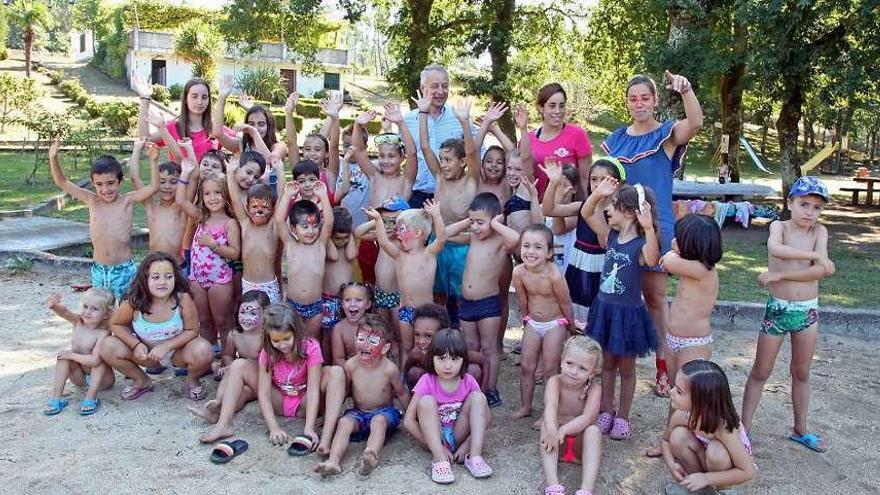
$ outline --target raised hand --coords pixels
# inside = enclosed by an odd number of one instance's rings
[[[559,181],[563,178],[562,171],[562,165],[558,162],[554,160],[547,158],[543,165],[539,165],[539,167],[547,176],[550,181]]]
[[[148,158],[152,162],[158,162],[160,154],[160,150],[159,146],[152,142],[146,142],[142,145],[146,150]]]
[[[47,307],[51,309],[61,304],[62,298],[60,294],[56,292],[52,292],[47,299],[46,303]]]
[[[667,70],[665,72],[665,86],[667,90],[674,91],[681,94],[685,94],[691,90],[691,83],[683,76],[674,74]]]
[[[150,111],[147,116],[147,120],[149,124],[153,126],[157,129],[162,129],[166,125],[164,117],[160,113],[156,112]]]
[[[218,92],[218,96],[222,98],[228,97],[231,93],[234,87],[234,79],[232,75],[226,75],[221,79]]]
[[[142,98],[151,99],[152,92],[152,88],[146,80],[140,75],[135,75],[132,81],[133,90]]]
[[[381,224],[382,219],[381,215],[376,209],[372,208],[363,208],[362,210],[365,215],[370,219],[376,221],[377,225]]]
[[[600,183],[592,193],[600,197],[607,197],[613,195],[616,191],[618,186],[618,182],[615,178],[611,176],[607,176]]]
[[[452,107],[453,113],[460,121],[468,121],[470,117],[470,111],[472,104],[472,99],[468,98],[462,98],[457,101]]]
[[[423,208],[427,213],[433,217],[440,215],[440,206],[439,202],[433,199],[429,199],[424,202]]]
[[[517,127],[521,129],[525,129],[528,124],[528,111],[525,105],[521,104],[517,106],[514,116],[514,120]]]
[[[285,185],[284,194],[289,196],[294,197],[299,194],[300,190],[300,184],[296,181],[288,181]]]
[[[57,160],[58,153],[60,146],[60,136],[55,135],[53,139],[48,150],[48,158],[51,160]]]
[[[285,112],[290,113],[295,112],[298,101],[299,96],[297,92],[292,92],[288,97],[285,103],[284,108]]]
[[[335,118],[339,118],[339,113],[342,107],[343,103],[341,96],[337,93],[330,97],[325,99],[321,101],[321,107],[324,112],[328,117]]]
[[[369,110],[362,113],[356,117],[355,122],[362,126],[364,126],[368,123],[372,121],[376,118],[377,114],[374,110]]]
[[[643,201],[639,209],[636,213],[636,216],[639,223],[642,227],[646,230],[653,228],[653,214],[651,206],[647,201]]]
[[[385,118],[391,122],[399,125],[403,123],[404,118],[400,108],[399,104],[392,102],[387,102],[384,104],[385,114]]]
[[[485,114],[483,118],[491,123],[496,121],[502,117],[508,110],[508,105],[504,102],[495,102],[490,105]]]
[[[524,176],[521,178],[521,182],[529,193],[531,198],[536,198],[538,195],[537,189],[537,185],[538,181],[531,176]]]
[[[415,98],[411,98],[414,103],[416,103],[419,112],[423,113],[427,113],[430,109],[430,104],[433,97],[433,93],[429,91],[427,94],[422,94],[421,90],[417,90],[417,95]]]
[[[186,157],[181,160],[181,164],[182,176],[187,176],[191,174],[195,170],[196,166],[195,162],[192,158]]]
[[[251,109],[254,105],[253,99],[245,92],[243,90],[239,95],[239,105],[247,111]]]

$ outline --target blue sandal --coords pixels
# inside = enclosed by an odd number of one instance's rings
[[[827,448],[823,446],[820,438],[813,433],[806,433],[802,435],[798,435],[795,433],[788,437],[789,440],[800,444],[809,449],[819,453],[823,453],[826,452]]]
[[[80,416],[89,416],[97,413],[101,402],[97,399],[92,400],[90,399],[85,399],[81,401]]]
[[[47,403],[46,409],[44,409],[43,414],[49,416],[53,416],[58,414],[62,412],[68,405],[69,401],[65,399],[50,398]]]

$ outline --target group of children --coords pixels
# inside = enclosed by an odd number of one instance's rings
[[[793,364],[794,440],[820,452],[825,446],[806,429],[809,365],[816,339],[818,280],[834,272],[827,254],[827,232],[817,221],[828,192],[816,178],[799,178],[788,199],[793,219],[770,225],[770,269],[758,278],[772,293],[744,397],[742,426],[723,370],[712,362],[711,314],[718,292],[717,262],[722,258],[721,233],[713,219],[691,214],[677,221],[672,251],[661,253],[652,189],[626,183],[626,168],[611,156],[593,162],[582,199],[577,169],[548,160],[541,166],[549,181],[542,203],[536,189],[529,140],[506,137],[496,123],[507,107],[492,105],[472,137],[469,102],[451,108],[465,132],[432,150],[428,122],[429,94],[417,97],[420,151],[437,182],[436,196],[419,209],[408,208],[419,153],[397,104],[385,104],[384,118],[400,131],[376,135],[377,163],[368,158],[365,125],[378,116],[373,111],[359,115],[347,133],[350,145],[338,156],[340,99],[324,100],[325,133],[308,134],[300,151],[293,122],[296,94],[287,99],[287,145],[277,140],[271,113],[252,105],[243,124],[232,130],[222,127],[223,106],[232,86],[224,84],[212,118],[208,82],[195,78],[184,87],[181,117],[168,123],[149,112],[149,90],[140,86],[142,141],[136,142],[130,163],[133,191],[122,195],[123,167],[110,155],[96,159],[90,172],[95,193],[67,181],[58,162],[58,140],[49,149],[52,176],[62,189],[88,205],[95,263],[80,314],[69,311],[54,294],[48,307],[75,325],[70,350],[60,353],[47,415],[59,414],[69,403],[61,397],[67,379],[87,390],[79,414],[94,414],[99,408],[98,392],[113,387],[115,369],[131,380],[122,390],[122,400],[133,400],[154,389],[150,375],[169,368],[186,377],[189,399],[200,402],[208,393],[200,378],[213,373],[220,381],[215,398],[189,409],[213,425],[199,440],[208,444],[234,435],[233,416],[249,402],[257,399],[272,444],[288,444],[290,455],[324,454],[315,470],[325,476],[340,473],[349,441],[366,440],[359,471],[366,475],[378,466],[382,444],[400,425],[432,455],[431,478],[438,483],[453,483],[452,464],[460,461],[476,479],[493,474],[483,455],[492,408],[503,403],[498,391],[499,355],[508,317],[507,294],[512,284],[522,313],[521,402],[511,418],[531,416],[537,370],[545,380],[543,415],[537,422],[547,493],[565,493],[556,473],[558,461],[583,463],[580,495],[592,493],[598,474],[603,434],[620,441],[632,437],[630,415],[636,382],[635,359],[658,350],[658,335],[641,295],[643,268],[658,265],[679,279],[666,333],[672,390],[668,426],[652,455],[661,455],[677,483],[689,490],[740,485],[755,476],[747,431],[784,335],[791,332],[796,360]],[[351,166],[358,166],[371,183],[364,223],[354,226],[352,212],[338,205],[348,192]],[[135,202],[147,207],[151,252],[138,266],[131,258],[130,236]],[[434,302],[438,286],[459,297],[460,330],[453,328],[445,307]],[[289,438],[275,416],[306,418],[302,434]],[[358,263],[361,247],[375,242],[379,250],[374,267]],[[149,186],[140,182],[138,166],[144,150],[152,167]],[[564,256],[557,256],[561,237],[572,231],[574,243]],[[528,113],[522,107],[515,112],[515,124],[525,135]],[[481,151],[486,133],[494,133],[501,144]],[[170,161],[159,164],[159,146],[167,146]],[[284,158],[290,161],[293,181],[287,181]],[[375,275],[374,283],[363,282],[368,267]],[[147,138],[147,121],[158,130]],[[235,441],[222,446],[235,455]]]

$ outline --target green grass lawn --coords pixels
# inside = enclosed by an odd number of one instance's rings
[[[34,159],[32,152],[0,152],[0,209],[7,210],[21,209],[33,206],[50,197],[61,192],[53,182],[49,170],[48,163],[44,154],[41,159],[36,176],[36,183],[26,185],[25,180],[33,167]],[[81,158],[75,170],[72,160],[63,159],[62,164],[68,177],[75,182],[86,177],[89,169],[87,164]]]

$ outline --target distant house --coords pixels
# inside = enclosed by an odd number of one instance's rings
[[[260,50],[252,54],[239,54],[230,49],[217,59],[217,76],[235,75],[245,68],[272,66],[287,80],[287,92],[297,91],[300,95],[309,96],[320,90],[344,90],[344,73],[348,66],[348,51],[339,49],[319,49],[315,57],[324,72],[317,74],[303,74],[288,47],[281,43],[263,43]],[[134,28],[128,35],[128,51],[126,55],[127,78],[130,82],[133,76],[138,75],[153,83],[168,86],[185,83],[191,76],[191,65],[173,54],[173,35],[169,33],[142,31]],[[73,31],[71,35],[71,52],[75,61],[85,61],[92,58],[92,33],[88,31],[81,32]]]

